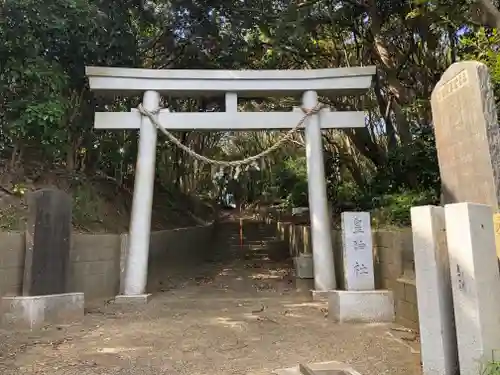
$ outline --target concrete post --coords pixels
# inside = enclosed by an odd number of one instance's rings
[[[413,238],[413,247],[415,264],[416,284],[421,343],[422,375],[453,375],[458,373],[457,338],[456,334],[452,291],[448,251],[446,237],[445,208],[436,206],[411,207],[411,223]]]
[[[493,211],[490,206],[465,202],[445,205],[446,233],[454,310],[460,375],[466,375],[487,374],[481,367],[491,361],[498,361],[500,344],[500,321],[498,313],[500,309],[500,277],[496,252],[493,221],[492,219]]]
[[[312,242],[314,269],[315,291],[326,291],[336,289],[336,284],[332,244],[332,232],[329,214],[326,190],[326,181],[324,167],[323,149],[321,129],[319,114],[309,116],[305,123],[306,149],[308,180],[309,206],[310,212]],[[303,94],[302,102],[305,108],[310,109],[314,108],[318,103],[317,93],[314,91],[308,91]]]
[[[141,124],[136,169],[132,209],[130,227],[129,248],[126,265],[124,295],[141,295],[145,293],[147,281],[149,247],[150,239],[152,206],[154,185],[157,132],[156,128],[147,117],[143,116]],[[160,101],[160,93],[153,91],[148,91],[144,93],[143,101],[143,105],[146,110],[154,110],[158,108]]]

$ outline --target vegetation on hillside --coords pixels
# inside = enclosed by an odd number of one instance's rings
[[[367,128],[329,131],[323,135],[329,196],[337,213],[346,208],[372,210],[383,223],[407,224],[411,205],[439,202],[440,188],[429,99],[433,88],[443,71],[454,61],[468,59],[482,60],[491,68],[496,90],[500,82],[496,5],[487,0],[470,1],[428,0],[267,1],[253,0],[242,1],[88,0],[3,0],[0,4],[0,153],[2,172],[0,183],[4,197],[20,196],[53,170],[62,174],[73,191],[99,189],[98,178],[114,185],[114,194],[132,189],[138,133],[131,131],[97,131],[92,128],[94,110],[126,111],[140,103],[140,98],[116,98],[112,100],[95,97],[89,90],[84,74],[85,65],[157,68],[208,69],[300,69],[375,65],[379,68],[373,91],[363,98],[325,97],[321,101],[339,109],[367,110]],[[294,140],[262,162],[259,171],[245,173],[243,197],[249,202],[266,195],[287,205],[304,205],[308,201],[303,140],[299,133]],[[157,149],[157,187],[173,205],[179,195],[205,195],[213,191],[213,167],[203,165],[168,143],[160,142]],[[175,133],[185,145],[206,156],[221,159],[237,159],[257,153],[273,144],[280,134],[267,132],[249,132],[236,135],[230,132],[191,132]],[[185,111],[219,110],[223,104],[221,98],[180,100],[164,98],[169,107]],[[247,110],[288,109],[297,104],[297,98],[242,102]],[[95,215],[90,221],[101,222],[109,212],[102,213],[93,206],[81,210],[78,216]],[[35,177],[26,173],[27,167],[38,171]],[[85,195],[81,200],[90,204],[96,200]],[[11,205],[4,205],[3,218],[12,217],[5,213]]]

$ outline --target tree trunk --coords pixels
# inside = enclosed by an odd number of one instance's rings
[[[394,54],[390,51],[388,46],[382,35],[382,21],[377,8],[375,0],[367,1],[369,14],[371,18],[371,30],[374,40],[374,44],[377,60],[379,60],[385,73],[388,90],[395,100],[392,107],[396,117],[396,126],[401,143],[406,144],[411,141],[411,135],[409,131],[409,124],[406,118],[400,110],[400,106],[405,104],[408,99],[408,94],[398,78],[399,67]]]

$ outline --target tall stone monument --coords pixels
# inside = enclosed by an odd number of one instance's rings
[[[433,91],[431,100],[437,150],[442,184],[443,204],[467,202],[490,205],[496,212],[499,208],[500,186],[500,130],[498,122],[493,90],[488,69],[484,64],[473,61],[466,61],[452,64],[443,75]]]
[[[28,197],[29,214],[26,232],[26,244],[25,267],[23,285],[23,295],[28,296],[66,293],[68,266],[71,242],[71,220],[72,214],[71,199],[65,192],[54,189],[43,189],[31,193]]]
[[[500,260],[500,217],[499,210],[500,188],[500,129],[498,121],[493,89],[488,68],[484,64],[474,61],[465,61],[452,64],[444,74],[434,89],[431,100],[436,142],[442,185],[442,204],[468,202],[487,205],[493,208],[494,215],[497,256]]]
[[[66,288],[68,284],[71,241],[71,231],[72,205],[70,196],[61,190],[53,189],[43,189],[28,194],[28,204],[29,212],[26,233],[26,246],[23,288],[23,296],[11,296],[2,298],[0,307],[2,324],[27,327],[31,329],[39,328],[47,323],[57,324],[74,322],[84,317],[84,293],[80,292],[68,293]]]

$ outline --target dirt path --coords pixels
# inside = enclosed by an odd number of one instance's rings
[[[66,327],[50,327],[33,335],[28,332],[0,332],[0,374],[18,374],[83,375],[127,374],[136,375],[182,374],[199,375],[224,374],[268,375],[275,369],[293,366],[299,362],[340,361],[349,363],[362,374],[372,375],[387,374],[418,374],[418,358],[404,341],[395,339],[389,325],[340,325],[332,323],[326,316],[324,304],[308,302],[306,297],[294,292],[288,276],[290,265],[279,246],[271,241],[264,229],[256,228],[253,238],[261,236],[262,241],[247,239],[243,248],[239,247],[236,227],[230,225],[221,234],[218,246],[221,250],[213,263],[194,271],[192,277],[179,281],[177,289],[155,295],[153,300],[146,306],[131,309],[112,304],[91,308],[82,323]]]

